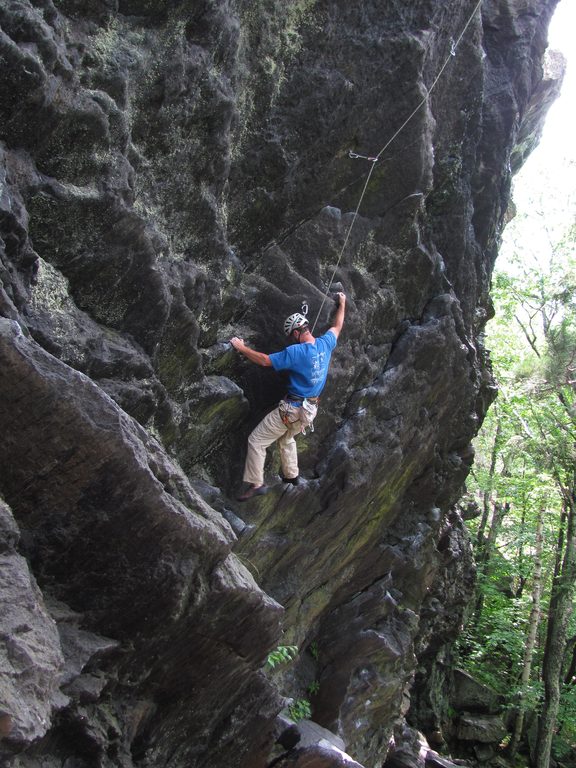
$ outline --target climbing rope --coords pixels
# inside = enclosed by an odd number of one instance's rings
[[[381,149],[376,156],[366,156],[357,154],[350,150],[348,155],[352,159],[362,159],[371,162],[367,177],[337,260],[321,304],[311,329],[313,333],[327,298],[337,270],[348,242],[376,164],[382,155],[429,99],[432,92],[450,61],[456,54],[458,46],[481,5],[483,0],[478,0],[471,14],[457,39],[451,41],[450,53],[437,74],[426,94],[416,107]]]

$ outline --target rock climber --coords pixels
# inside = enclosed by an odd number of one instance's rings
[[[311,425],[316,415],[320,395],[326,382],[331,356],[344,323],[346,295],[339,291],[337,309],[333,326],[324,334],[317,338],[313,337],[307,318],[298,312],[285,319],[284,331],[290,341],[295,342],[282,351],[268,355],[249,348],[241,338],[233,337],[230,342],[235,349],[256,364],[280,371],[289,371],[288,392],[276,408],[266,415],[249,436],[243,479],[249,487],[237,497],[239,501],[246,501],[256,496],[265,494],[268,489],[264,482],[264,467],[267,447],[277,440],[279,445],[283,482],[297,485],[300,481],[295,436]]]

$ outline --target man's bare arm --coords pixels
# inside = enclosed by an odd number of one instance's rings
[[[335,317],[334,324],[330,329],[334,334],[337,339],[343,327],[345,313],[346,301],[346,297],[344,293],[338,292],[339,302]]]
[[[271,360],[267,354],[259,352],[248,347],[243,340],[237,337],[233,337],[230,342],[235,349],[246,357],[252,362],[265,367],[268,367],[272,366]]]

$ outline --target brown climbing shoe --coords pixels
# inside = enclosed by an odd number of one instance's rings
[[[241,502],[247,501],[257,496],[263,495],[268,492],[268,488],[266,485],[258,486],[250,485],[248,489],[243,493],[241,495],[237,496],[237,500]]]

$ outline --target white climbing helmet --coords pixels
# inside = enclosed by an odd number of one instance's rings
[[[288,336],[295,330],[301,328],[306,325],[308,325],[308,319],[303,315],[299,313],[294,313],[287,318],[284,323],[284,333]]]

